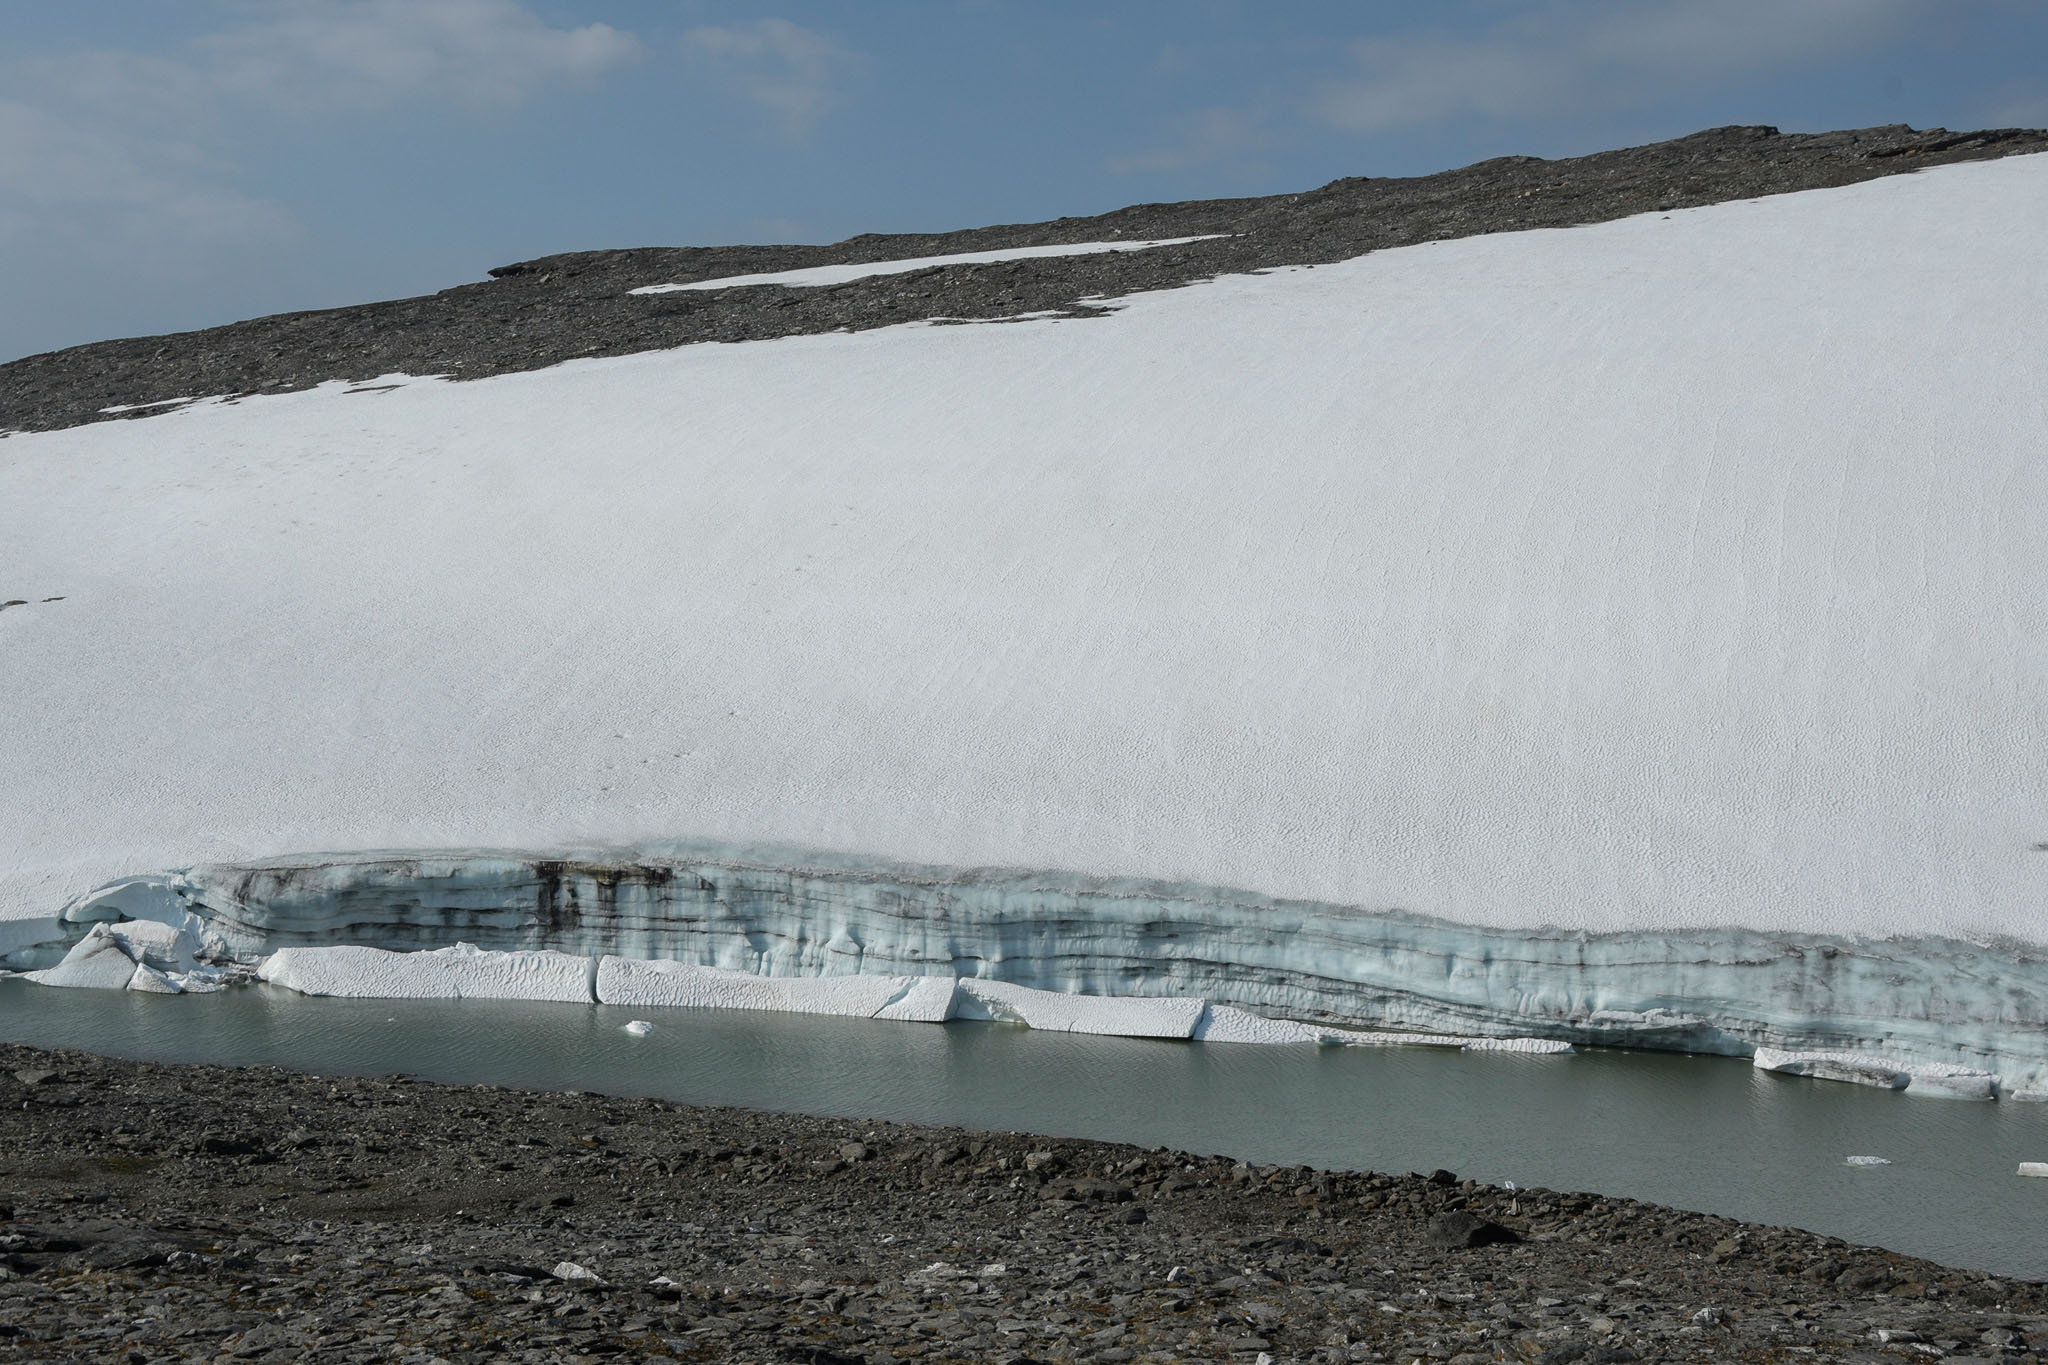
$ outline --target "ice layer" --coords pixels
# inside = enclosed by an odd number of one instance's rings
[[[2048,959],[2027,947],[1925,937],[1887,940],[1727,929],[1612,932],[1502,930],[1214,888],[1048,873],[888,864],[790,848],[701,848],[657,854],[532,858],[485,852],[335,856],[204,866],[115,886],[70,911],[80,925],[119,911],[194,926],[201,952],[220,962],[271,957],[264,978],[326,993],[379,993],[361,964],[390,962],[390,954],[347,960],[312,978],[295,964],[338,943],[396,949],[572,954],[592,972],[592,990],[555,996],[627,1004],[726,1006],[914,1019],[989,1018],[1073,1031],[1247,1042],[1366,1042],[1356,1030],[1401,1030],[1400,1042],[1531,1039],[1752,1055],[1767,1069],[1917,1089],[1996,1087],[2028,1089],[2048,1083]],[[436,993],[490,995],[484,985]]]

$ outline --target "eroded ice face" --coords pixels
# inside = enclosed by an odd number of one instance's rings
[[[1930,936],[1864,942],[1732,929],[1590,933],[1491,929],[1403,914],[1264,898],[1225,889],[1046,873],[917,867],[776,848],[704,848],[531,859],[478,851],[268,860],[121,883],[70,908],[74,921],[120,913],[161,923],[102,922],[40,981],[56,985],[172,990],[194,978],[149,974],[101,940],[115,933],[140,941],[169,934],[216,965],[194,977],[211,986],[230,963],[302,993],[370,998],[489,998],[790,1012],[920,1022],[981,1018],[1049,1030],[1222,1043],[1425,1046],[1568,1052],[1574,1042],[1747,1055],[1763,1069],[1966,1099],[2038,1092],[2048,1071],[2048,968],[2036,956]]]

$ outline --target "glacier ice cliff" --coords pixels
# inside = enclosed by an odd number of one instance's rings
[[[597,998],[627,1003],[712,1003],[701,981],[664,983],[657,959],[772,979],[893,977],[851,989],[882,1009],[918,977],[961,977],[959,1014],[1030,1020],[1005,1002],[1004,985],[1078,996],[1156,998],[1161,1017],[1206,1001],[1235,1020],[1214,1036],[1287,1034],[1244,1021],[1234,1010],[1316,1024],[1744,1055],[1776,1070],[1951,1094],[1991,1093],[1990,1072],[2009,1093],[2048,1086],[2048,959],[2029,944],[1934,937],[1863,938],[1729,928],[1608,932],[1483,928],[1410,913],[1281,899],[1222,888],[1042,871],[933,867],[777,848],[701,844],[540,857],[501,851],[349,854],[209,865],[119,882],[69,905],[61,916],[73,938],[95,925],[141,919],[186,926],[207,960],[248,962],[286,950],[335,946],[571,954],[588,959]],[[1210,1032],[1177,1016],[1152,1031],[1185,1038]],[[577,967],[562,967],[564,998],[577,998]]]

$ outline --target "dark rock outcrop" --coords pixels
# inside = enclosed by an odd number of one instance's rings
[[[291,391],[329,380],[359,381],[394,372],[473,378],[541,367],[580,357],[617,355],[712,341],[737,341],[870,328],[923,319],[991,320],[1045,310],[1088,315],[1092,299],[1178,286],[1222,274],[1341,261],[1378,249],[1488,233],[1574,225],[1792,191],[1840,186],[1929,166],[2048,150],[2048,132],[2018,129],[1958,133],[1895,126],[1819,134],[1783,134],[1770,127],[1724,127],[1661,143],[1557,161],[1511,155],[1430,176],[1400,179],[1345,178],[1306,193],[1135,206],[1100,215],[932,234],[862,235],[832,245],[628,249],[563,254],[498,267],[489,280],[417,298],[270,317],[176,335],[99,342],[0,365],[0,431],[60,428],[120,416],[145,416],[174,399]],[[1206,241],[1144,251],[948,266],[806,290],[766,286],[633,297],[633,287],[820,266],[1098,240],[1172,238],[1225,233]]]

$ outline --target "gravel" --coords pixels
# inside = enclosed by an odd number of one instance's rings
[[[1446,1171],[1405,1176],[1246,1165],[1226,1158],[1081,1141],[683,1106],[664,1101],[138,1062],[0,1046],[0,1360],[662,1361],[1025,1361],[1524,1362],[2030,1360],[2048,1344],[2048,1290],[1817,1236],[1587,1194],[1485,1187]]]
[[[1032,313],[1100,314],[1091,300],[1179,286],[1223,274],[1339,261],[1388,247],[1496,232],[1571,225],[1799,190],[1845,185],[1933,165],[2048,150],[2048,132],[2014,129],[1962,133],[1894,127],[1790,136],[1768,127],[1728,127],[1652,145],[1561,161],[1509,156],[1418,179],[1346,178],[1302,194],[1129,207],[1105,215],[926,235],[862,235],[833,245],[633,249],[565,254],[499,267],[489,280],[418,298],[270,317],[189,333],[90,344],[0,365],[0,431],[52,429],[163,409],[108,415],[106,407],[302,389],[330,379],[357,382],[396,372],[475,378],[590,356],[618,355],[677,346],[873,328],[923,319],[994,320]],[[940,267],[819,288],[764,286],[632,296],[635,287],[809,267],[1050,244],[1180,237],[1228,233],[1213,240],[1142,251]]]

